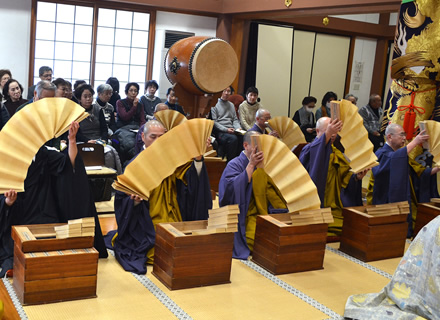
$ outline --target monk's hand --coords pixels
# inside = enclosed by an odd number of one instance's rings
[[[12,190],[7,191],[4,195],[5,195],[5,201],[6,205],[10,207],[11,206],[14,204],[17,198],[17,193],[16,191],[11,189]]]
[[[251,156],[250,154],[249,164],[254,167],[255,167],[264,160],[263,152],[261,151],[257,151],[257,147],[255,147],[252,151]]]
[[[326,136],[330,137],[337,134],[340,130],[341,131],[343,124],[341,120],[337,119],[332,119],[334,120],[331,120],[327,127],[326,132]]]
[[[424,130],[420,132],[414,139],[417,145],[422,144],[424,142],[428,141],[429,139],[429,135],[426,134],[426,130]]]
[[[134,206],[136,206],[140,204],[143,199],[137,195],[133,194],[131,194],[130,197],[130,199],[134,201]]]
[[[313,128],[307,128],[306,130],[308,133],[312,133],[313,132]]]
[[[272,131],[268,134],[277,138],[279,138],[279,135],[277,131]]]
[[[363,179],[369,170],[370,169],[365,169],[367,170],[364,170],[356,174],[356,179],[359,181]]]
[[[79,129],[79,123],[75,121],[74,120],[71,124],[69,131],[68,139],[70,143],[72,143],[76,144],[76,135]]]
[[[431,175],[438,174],[436,173],[440,171],[440,167],[433,167],[431,171]]]

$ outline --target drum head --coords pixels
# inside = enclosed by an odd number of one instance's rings
[[[235,52],[229,44],[223,40],[214,38],[201,43],[196,50],[192,59],[191,70],[192,79],[201,90],[208,93],[214,93],[219,92],[231,85],[237,75],[238,65],[238,60]]]

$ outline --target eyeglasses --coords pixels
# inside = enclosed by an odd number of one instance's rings
[[[402,137],[406,137],[407,133],[406,135],[406,132],[402,132],[400,133],[391,133],[391,135],[398,135]]]
[[[136,89],[132,89],[128,90],[128,92],[138,93],[138,90]]]

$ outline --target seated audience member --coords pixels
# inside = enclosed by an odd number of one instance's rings
[[[113,232],[109,233],[107,240],[113,238],[113,246],[116,258],[125,270],[141,274],[146,272],[146,263],[152,263],[154,255],[155,233],[155,227],[157,223],[199,220],[208,219],[208,211],[212,206],[212,200],[207,172],[201,157],[200,157],[176,169],[175,173],[164,179],[160,185],[151,192],[148,202],[135,195],[128,195],[117,191],[115,197],[115,212],[118,228],[115,238]],[[145,124],[142,136],[144,143],[144,148],[147,148],[165,133],[165,129],[161,123],[152,119]]]
[[[12,75],[9,69],[0,69],[0,103],[4,101],[2,93],[3,92],[3,88],[7,81],[11,78],[12,78]]]
[[[259,109],[258,111],[257,109],[255,120],[256,120],[253,126],[247,131],[255,131],[261,134],[267,134],[267,130],[266,129],[267,127],[266,122],[271,119],[271,115],[269,111],[265,109]],[[278,132],[274,131],[270,131],[269,135],[275,136],[275,137],[279,138]]]
[[[316,111],[316,122],[319,118],[324,117],[331,117],[330,106],[330,102],[338,99],[336,93],[329,91],[323,96],[322,103],[321,107]]]
[[[168,107],[170,110],[174,110],[179,112],[185,116],[186,116],[186,114],[183,108],[183,107],[178,104],[178,99],[173,88],[168,88],[166,95],[167,99],[167,100],[165,103]]]
[[[349,163],[341,152],[333,144],[336,138],[337,134],[342,128],[342,122],[336,119],[332,121],[327,117],[322,117],[317,121],[316,128],[317,138],[311,143],[305,146],[302,150],[299,159],[308,172],[313,181],[316,185],[321,202],[321,207],[331,207],[334,223],[329,224],[329,236],[340,236],[342,230],[343,218],[342,211],[344,206],[357,206],[362,205],[362,184],[361,182],[367,171],[356,174],[351,173]]]
[[[66,98],[67,98],[75,102],[77,102],[76,98],[73,95],[72,85],[70,81],[65,80],[66,86]]]
[[[67,84],[65,80],[61,78],[56,78],[52,83],[56,85],[57,89],[56,90],[55,97],[61,97],[68,98],[68,94]]]
[[[228,100],[231,93],[231,86],[230,86],[223,90],[222,94],[217,103],[211,110],[211,116],[214,123],[214,132],[221,149],[223,149],[221,153],[224,153],[228,162],[237,156],[238,156],[242,149],[242,139],[240,135],[235,134],[235,129],[241,129],[240,123],[236,115],[234,105]]]
[[[129,82],[125,87],[125,91],[127,98],[116,101],[117,118],[116,122],[117,128],[121,128],[125,126],[132,125],[136,126],[138,130],[138,128],[145,123],[145,118],[143,106],[139,104],[139,100],[137,96],[139,92],[139,85],[133,82]]]
[[[108,129],[103,110],[98,104],[92,104],[94,92],[93,88],[89,84],[84,84],[75,89],[75,94],[81,105],[89,115],[86,119],[80,122],[80,140],[89,143],[95,143],[108,144]],[[109,145],[105,145],[104,149],[105,155],[105,166],[116,170],[118,174],[122,173],[121,163],[118,154],[114,148]]]
[[[359,109],[359,113],[363,119],[364,126],[368,132],[369,141],[370,140],[374,146],[374,153],[384,144],[384,139],[383,134],[380,133],[381,121],[383,114],[382,105],[382,101],[380,96],[376,94],[372,94],[369,99],[369,103],[365,106]]]
[[[11,225],[18,225],[57,223],[65,223],[69,220],[85,217],[95,217],[95,241],[94,246],[99,252],[100,257],[108,257],[103,240],[99,222],[82,160],[77,155],[76,134],[80,124],[73,121],[68,135],[69,141],[68,153],[59,152],[45,146],[41,147],[29,167],[24,184],[25,191],[17,194],[13,189],[0,196],[0,240],[2,244],[0,248],[0,263],[1,269],[0,274],[1,278],[13,266],[13,250],[14,244],[11,237]]]
[[[239,118],[241,126],[246,132],[254,125],[255,121],[255,115],[258,109],[262,108],[259,102],[257,102],[259,92],[256,87],[249,87],[246,92],[246,100],[241,103],[239,107]]]
[[[357,105],[358,97],[354,96],[354,95],[349,93],[349,94],[346,95],[344,99],[347,100],[351,101],[353,103],[351,104]]]
[[[116,108],[116,102],[121,99],[120,95],[119,94],[120,85],[118,79],[115,77],[110,77],[106,82],[106,84],[108,84],[112,86],[113,92],[112,96],[109,101],[110,104]]]
[[[36,86],[35,87],[34,95],[32,99],[23,104],[17,108],[16,113],[27,105],[34,102],[47,97],[55,97],[56,86],[52,83],[46,80],[41,80],[43,81],[38,82]]]
[[[39,77],[41,81],[46,80],[50,82],[52,81],[52,75],[53,73],[51,68],[47,66],[43,66],[39,68]],[[28,88],[27,96],[27,100],[31,100],[34,95],[34,93],[36,85],[34,85]]]
[[[154,109],[155,111],[155,106],[160,103],[161,103],[161,99],[159,97],[155,96],[156,91],[159,89],[159,86],[155,80],[150,80],[146,83],[145,88],[145,94],[141,97],[139,102],[142,104],[146,118],[147,121],[153,119]]]
[[[220,207],[234,204],[238,204],[240,209],[238,227],[238,231],[234,236],[234,242],[233,257],[240,259],[247,259],[253,249],[257,215],[264,215],[270,213],[275,213],[288,212],[285,201],[269,176],[265,173],[263,169],[256,169],[257,165],[263,161],[264,156],[262,151],[257,151],[257,148],[252,148],[251,141],[251,136],[259,133],[255,132],[249,131],[244,136],[244,140],[243,144],[244,150],[240,155],[229,162],[222,174],[219,185],[219,203]]]
[[[298,125],[303,133],[307,142],[312,142],[316,135],[316,130],[315,128],[316,124],[315,117],[313,113],[313,109],[315,108],[317,102],[316,98],[312,96],[308,96],[303,99],[302,104],[302,108],[301,108],[295,112],[293,119]]]
[[[108,137],[108,129],[103,110],[97,104],[93,105],[93,96],[95,92],[91,86],[87,84],[84,84],[75,90],[75,95],[81,105],[89,115],[86,119],[80,122],[80,126],[81,132],[86,138],[88,142],[94,143],[98,140],[102,140],[103,142],[107,143]]]
[[[23,88],[16,79],[9,79],[5,84],[4,88],[3,89],[3,95],[5,99],[4,105],[8,111],[8,112],[11,118],[15,113],[18,107],[28,101],[22,97]]]
[[[109,136],[116,130],[115,111],[114,105],[113,107],[109,102],[109,101],[113,93],[112,87],[108,84],[102,84],[97,87],[98,96],[93,104],[99,106],[103,112],[107,125],[109,128]]]
[[[0,132],[5,124],[6,124],[10,117],[9,118],[9,114],[7,110],[4,106],[4,105],[0,103]]]
[[[416,211],[417,203],[422,202],[429,202],[431,198],[438,197],[436,178],[435,174],[440,170],[440,167],[426,168],[409,157],[408,154],[418,145],[428,140],[429,136],[425,134],[425,131],[420,132],[414,139],[405,146],[406,134],[400,125],[393,123],[387,126],[385,133],[386,141],[385,145],[376,152],[377,157],[380,165],[373,168],[367,195],[367,203],[376,205],[403,201],[407,201],[411,206],[411,212],[413,213],[408,215],[408,237],[412,237],[413,226],[413,222],[416,218]]]
[[[144,123],[139,129],[136,135],[135,148],[135,154],[137,154],[141,151],[142,151],[144,144],[142,137],[143,131],[144,133],[144,128],[145,124]],[[160,103],[156,105],[154,110],[154,114],[159,111],[166,110],[168,110],[168,106],[164,103]],[[153,114],[153,119],[150,120],[157,120]]]
[[[440,217],[437,217],[424,227],[418,234],[406,251],[389,283],[384,287],[380,293],[364,294],[358,294],[349,297],[345,307],[344,319],[374,319],[378,320],[389,319],[440,319],[440,308],[438,307],[439,297],[439,291],[440,225]]]

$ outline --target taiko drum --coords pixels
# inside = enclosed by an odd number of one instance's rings
[[[194,36],[180,40],[173,45],[169,50],[164,61],[165,72],[169,80],[172,84],[179,84],[190,93],[201,95],[207,93],[216,93],[221,91],[228,86],[232,84],[237,74],[238,66],[238,60],[234,50],[228,43],[221,39],[209,37]]]

